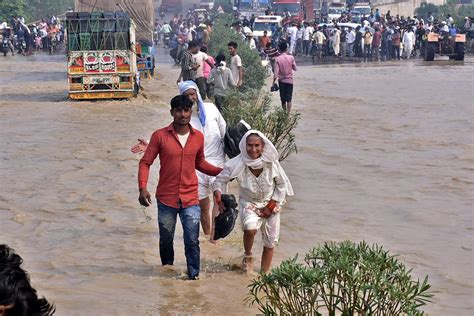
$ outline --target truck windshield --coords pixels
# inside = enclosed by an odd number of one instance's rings
[[[273,3],[272,5],[272,9],[280,15],[288,11],[291,13],[289,14],[299,14],[300,12],[300,5],[297,3]]]
[[[272,25],[274,25],[273,27],[276,29],[277,26],[276,23],[264,22],[255,22],[253,27],[253,31],[271,31],[272,29]]]
[[[252,8],[252,4],[251,1],[240,1],[240,6],[241,10],[243,8]]]
[[[355,12],[360,15],[369,15],[371,11],[372,10],[368,7],[357,7],[352,10],[354,12]]]
[[[339,8],[329,8],[329,9],[328,13],[331,14],[341,14],[343,13],[343,9]]]

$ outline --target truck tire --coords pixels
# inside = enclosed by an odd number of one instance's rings
[[[424,60],[427,61],[433,61],[434,59],[435,54],[435,50],[434,46],[430,43],[428,43],[426,49],[425,48],[425,53]]]
[[[454,59],[458,61],[462,61],[464,60],[465,50],[465,44],[463,43],[456,43],[455,50],[455,52],[456,54]]]

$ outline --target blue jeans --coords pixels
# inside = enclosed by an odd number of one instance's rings
[[[187,263],[188,276],[191,280],[198,276],[199,276],[200,266],[200,250],[199,243],[200,213],[201,213],[199,205],[190,206],[185,208],[181,207],[177,208],[170,207],[163,204],[158,201],[158,215],[159,233],[160,237],[159,241],[161,261],[163,265],[173,265],[174,261],[174,250],[173,243],[177,217],[178,213],[182,224],[184,239],[186,261]]]

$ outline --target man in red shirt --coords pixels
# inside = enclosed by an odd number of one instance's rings
[[[204,157],[204,135],[190,125],[192,110],[192,102],[184,96],[180,95],[174,97],[171,101],[171,114],[174,120],[169,126],[158,130],[153,133],[149,144],[139,164],[138,180],[139,188],[139,201],[141,205],[148,206],[152,203],[150,194],[147,190],[147,185],[150,167],[158,155],[160,160],[160,170],[159,181],[156,191],[156,195],[158,207],[158,219],[160,239],[160,256],[163,265],[172,265],[174,261],[174,250],[173,243],[177,217],[179,215],[183,228],[186,262],[187,260],[188,277],[193,280],[199,278],[200,260],[199,233],[200,213],[198,194],[198,182],[195,170],[211,176],[216,176],[222,169],[209,164]]]

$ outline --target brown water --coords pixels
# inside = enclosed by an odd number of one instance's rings
[[[202,241],[202,280],[194,282],[186,281],[181,228],[176,232],[176,265],[173,270],[161,268],[158,253],[156,214],[154,208],[147,211],[155,220],[146,224],[138,204],[136,176],[139,157],[128,152],[137,137],[148,137],[154,129],[167,125],[170,121],[167,103],[176,92],[174,81],[179,71],[163,62],[159,66],[159,79],[145,82],[145,95],[129,101],[72,102],[66,99],[65,60],[62,55],[0,58],[0,242],[14,247],[24,258],[34,285],[41,295],[56,303],[59,315],[250,315],[258,311],[243,304],[249,280],[231,268],[241,253],[240,237],[237,232],[217,247]],[[296,191],[282,216],[282,238],[276,253],[275,263],[298,253],[302,254],[318,242],[349,239],[381,243],[400,257],[420,278],[429,273],[434,289],[439,290],[434,303],[425,309],[432,315],[471,315],[474,309],[473,244],[473,189],[474,185],[473,98],[474,60],[470,57],[464,62],[438,61],[428,64],[418,60],[393,63],[301,66],[296,76],[294,108],[302,113],[302,120],[296,132],[299,151],[284,163]],[[255,249],[256,254],[261,248],[260,242]],[[157,184],[154,178],[149,188]]]

